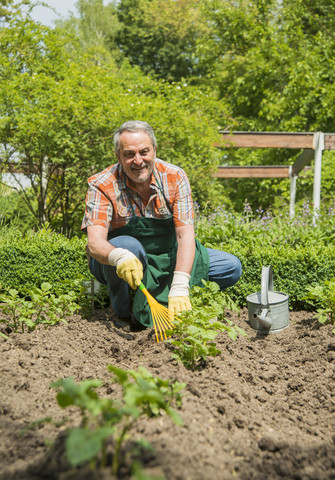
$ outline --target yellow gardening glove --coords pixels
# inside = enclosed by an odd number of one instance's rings
[[[131,288],[135,290],[140,284],[142,280],[143,276],[143,267],[140,261],[133,253],[126,249],[120,248],[114,248],[110,253],[108,257],[108,263],[116,267],[116,272],[119,277],[128,283]]]
[[[189,297],[189,287],[190,275],[184,272],[175,271],[168,297],[168,308],[173,314],[177,314],[183,311],[191,310],[191,303]]]
[[[168,300],[168,308],[174,315],[179,313],[183,311],[191,310],[192,309],[190,300],[188,296],[177,296],[175,297],[169,297]]]

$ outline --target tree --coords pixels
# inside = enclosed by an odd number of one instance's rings
[[[25,5],[29,5],[30,4],[30,0],[23,0],[19,1],[11,0],[0,0],[0,24],[5,21],[9,20],[16,13]]]
[[[207,30],[206,24],[201,21],[201,14],[198,0],[121,0],[116,6],[121,27],[117,37],[117,41],[121,51],[129,60],[131,64],[140,66],[143,72],[156,75],[169,81],[179,81],[184,78],[188,78],[203,74],[199,70],[196,47],[197,38],[202,35],[203,30]]]
[[[213,0],[205,0],[207,16],[212,26],[212,32],[208,42],[211,47],[206,61],[211,62],[215,71],[213,79],[220,89],[222,99],[229,101],[234,116],[243,128],[269,130],[307,131],[312,130],[334,131],[334,120],[325,107],[333,96],[334,88],[334,58],[333,54],[335,43],[334,26],[335,3],[323,1],[316,7],[314,2],[301,0],[289,0],[285,1],[267,0],[250,2],[243,0],[232,2]]]
[[[32,184],[31,189],[17,189],[39,226],[47,221],[56,229],[68,235],[79,231],[84,208],[84,199],[87,188],[87,178],[115,161],[112,149],[112,133],[123,122],[130,119],[148,120],[155,128],[159,142],[159,154],[166,160],[184,167],[189,175],[196,200],[203,203],[209,200],[218,201],[220,185],[209,176],[219,162],[218,152],[212,144],[218,139],[217,118],[224,124],[227,112],[212,93],[182,84],[171,85],[165,82],[152,80],[126,63],[118,68],[105,51],[95,49],[91,52],[83,52],[76,40],[59,29],[50,29],[32,21],[29,17],[14,18],[0,32],[0,40],[2,47],[0,54],[1,73],[0,92],[0,138],[2,165],[14,172],[18,162],[25,168]],[[97,52],[102,52],[104,63],[97,61]]]
[[[111,142],[104,114],[106,108],[104,92],[108,87],[106,81],[104,86],[99,82],[106,74],[106,67],[98,66],[88,57],[76,57],[68,51],[69,39],[58,31],[49,29],[33,22],[28,18],[22,19],[16,18],[0,31],[1,49],[1,81],[0,90],[1,106],[0,141],[2,148],[3,163],[7,162],[7,168],[13,169],[13,162],[26,165],[27,174],[31,181],[31,189],[16,189],[24,197],[27,206],[36,218],[39,225],[47,221],[58,226],[65,233],[70,233],[78,211],[82,209],[82,204],[78,197],[79,193],[96,162],[106,151]],[[77,176],[79,171],[83,173],[83,178]]]
[[[103,47],[116,56],[116,38],[117,34],[120,29],[120,25],[117,16],[116,9],[112,3],[104,5],[103,0],[78,0],[76,6],[79,16],[71,15],[68,19],[56,22],[56,25],[65,29],[77,35],[82,45],[85,49],[95,47]]]
[[[221,101],[229,104],[232,114],[238,125],[237,130],[264,131],[315,131],[334,132],[335,126],[333,111],[335,89],[334,84],[335,1],[316,2],[301,0],[262,0],[252,2],[240,0],[234,2],[217,0],[204,0],[205,14],[212,27],[210,34],[203,42],[202,57],[207,64],[211,65],[212,77],[210,81],[214,88],[219,88]],[[254,207],[271,205],[289,193],[289,182],[278,180],[231,180],[226,185],[227,191],[242,205],[248,191],[248,199]],[[223,152],[228,155],[227,162],[234,164],[290,164],[300,152],[292,150],[248,151],[244,150]],[[298,187],[298,196],[303,197],[312,187],[311,179],[304,182],[304,192]],[[325,192],[332,188],[326,179],[330,177],[324,169],[323,188]],[[324,168],[329,168],[325,161]]]

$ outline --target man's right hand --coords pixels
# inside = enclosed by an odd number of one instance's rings
[[[143,267],[140,261],[133,253],[126,249],[120,248],[115,248],[108,254],[108,263],[111,265],[116,267],[116,272],[118,276],[129,284],[131,288],[135,290],[140,284],[142,280],[143,276]]]

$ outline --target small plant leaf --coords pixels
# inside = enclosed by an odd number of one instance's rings
[[[41,290],[44,292],[46,292],[52,289],[52,285],[50,283],[46,282],[45,282],[41,284]]]
[[[66,442],[66,452],[69,463],[73,466],[76,466],[84,463],[96,457],[101,450],[104,441],[113,434],[113,428],[107,427],[101,427],[95,430],[90,430],[82,428],[77,428],[70,430]]]

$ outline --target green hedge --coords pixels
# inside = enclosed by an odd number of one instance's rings
[[[301,299],[307,294],[307,286],[321,284],[325,281],[335,277],[335,246],[319,243],[297,246],[264,244],[264,237],[261,244],[257,242],[251,243],[234,240],[214,243],[207,242],[203,239],[203,244],[229,252],[237,256],[241,260],[243,271],[240,281],[234,286],[229,289],[230,296],[242,307],[246,305],[246,297],[251,293],[260,291],[262,266],[272,266],[274,275],[274,282],[275,290],[288,294],[290,308],[294,310],[302,309],[311,310],[311,304]],[[86,237],[69,239],[62,235],[48,230],[42,230],[37,233],[31,233],[24,236],[14,230],[10,230],[6,234],[0,232],[0,284],[4,287],[11,287],[19,290],[35,286],[39,286],[46,281],[62,290],[66,291],[72,281],[81,277],[87,280],[91,279],[84,250],[86,242]]]
[[[229,289],[230,296],[241,306],[246,306],[246,296],[261,290],[261,274],[263,266],[271,266],[273,270],[274,284],[275,290],[283,292],[289,295],[289,308],[295,310],[304,309],[309,310],[313,307],[303,299],[307,292],[307,286],[311,285],[322,284],[325,280],[329,280],[335,276],[335,245],[326,245],[320,244],[304,246],[297,248],[286,245],[267,246],[261,245],[245,246],[233,241],[228,244],[222,243],[215,246],[219,249],[234,254],[241,260],[243,272],[240,281],[234,286]]]
[[[32,232],[24,236],[15,230],[11,230],[0,236],[0,284],[4,287],[11,287],[20,290],[40,285],[47,281],[61,290],[67,289],[72,280],[82,277],[89,279],[90,275],[87,265],[87,261],[84,249],[86,242],[85,238],[80,239],[76,237],[69,239],[62,235],[44,229],[36,233]]]

